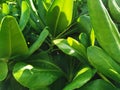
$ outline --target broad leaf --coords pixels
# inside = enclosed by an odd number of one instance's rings
[[[24,55],[28,52],[28,48],[23,35],[21,31],[15,18],[11,16],[8,16],[4,17],[1,28],[1,32],[2,31],[6,32],[3,37],[2,39],[1,37],[2,41],[7,41],[5,40],[9,41],[8,40],[10,41],[10,45],[10,46],[7,47],[6,45],[9,45],[9,44],[5,44],[3,46],[5,45],[6,47],[10,49],[11,51],[11,55],[13,56],[20,55]],[[8,38],[8,33],[10,35]],[[5,48],[4,51],[6,50]]]
[[[93,67],[95,67],[98,71],[99,72],[106,76],[107,77],[108,77],[119,83],[120,83],[120,68],[119,64],[114,61],[104,50],[99,47],[95,46],[92,46],[87,49],[87,53],[89,61]]]
[[[77,90],[120,90],[114,87],[109,83],[101,79],[97,79],[99,80],[90,81],[92,82],[88,83],[84,86]]]
[[[10,30],[9,30],[11,26],[9,27],[8,23],[10,22],[6,22],[5,18],[3,18],[1,22],[0,33],[0,59],[4,59],[5,60],[9,58],[11,54],[11,45],[10,34]]]
[[[78,72],[72,82],[66,86],[63,90],[73,90],[79,88],[89,81],[93,76],[95,73],[95,71],[94,73],[90,67],[85,67],[83,68],[79,71]]]
[[[0,61],[0,81],[4,80],[7,76],[8,71],[8,67],[6,62],[2,61]]]
[[[61,32],[65,30],[70,24],[72,20],[73,6],[73,0],[54,0],[51,6],[48,11],[47,16],[47,24],[50,28],[50,32],[51,34],[56,36],[57,35]]]
[[[33,89],[38,88],[45,87],[51,84],[57,79],[61,76],[62,73],[61,72],[57,66],[50,62],[45,60],[38,60],[38,62],[32,62],[32,64],[28,64],[24,63],[21,62],[16,64],[14,67],[13,71],[13,75],[18,82],[22,85],[29,88],[35,88]]]

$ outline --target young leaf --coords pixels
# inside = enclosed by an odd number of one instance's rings
[[[0,81],[2,81],[6,78],[8,71],[8,67],[6,62],[2,61],[0,61]]]
[[[74,90],[81,87],[82,86],[86,83],[92,78],[94,74],[91,68],[89,67],[85,67],[81,69],[76,75],[72,82],[66,86],[63,90]]]
[[[22,32],[25,27],[30,17],[30,9],[28,3],[26,1],[22,1],[21,8],[21,14],[19,24],[21,30]]]
[[[77,90],[120,90],[114,87],[109,83],[101,79],[97,79],[99,80],[90,81],[92,82],[88,83],[84,86]]]
[[[38,60],[38,62],[32,62],[32,64],[27,64],[22,62],[18,63],[14,66],[13,73],[13,75],[18,82],[22,85],[29,88],[38,88],[45,87],[51,84],[62,75],[61,71],[59,70],[57,66],[50,62],[45,60]]]

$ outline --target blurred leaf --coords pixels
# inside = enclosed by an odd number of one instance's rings
[[[2,81],[7,77],[8,69],[7,63],[3,61],[0,61],[0,81]]]

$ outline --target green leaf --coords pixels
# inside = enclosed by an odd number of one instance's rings
[[[3,18],[1,26],[1,30],[0,34],[1,38],[0,39],[1,43],[0,46],[1,44],[0,52],[1,50],[0,54],[0,56],[2,52],[2,54],[2,55],[7,56],[11,56],[9,55],[14,56],[24,55],[28,52],[28,48],[26,42],[22,33],[19,28],[18,24],[15,18],[11,16],[7,16]],[[4,54],[5,51],[7,54]]]
[[[71,47],[69,45],[66,39],[57,39],[53,41],[56,46],[65,53],[72,56],[79,57],[79,54]]]
[[[57,39],[52,42],[61,50],[66,54],[72,56],[76,57],[78,60],[81,60],[81,62],[86,63],[86,61],[81,54],[81,51],[79,50],[75,50],[77,49],[69,45],[66,39]]]
[[[95,34],[93,29],[92,29],[90,34],[91,44],[93,47],[95,43]]]
[[[70,24],[72,20],[73,6],[73,0],[54,0],[51,6],[48,11],[47,15],[47,19],[45,20],[47,20],[47,24],[50,28],[50,33],[54,36],[58,35],[60,33],[66,29]]]
[[[120,83],[120,68],[119,64],[114,61],[104,50],[96,46],[92,46],[88,48],[87,51],[88,59],[92,66],[94,66],[98,71],[99,72],[106,76],[107,77],[108,77],[117,82]]]
[[[49,33],[47,27],[44,28],[44,29],[40,34],[36,42],[31,46],[29,50],[28,55],[30,55],[36,51],[42,44],[45,40]]]
[[[99,80],[90,81],[92,82],[88,83],[84,86],[77,90],[118,90],[118,89],[114,87],[109,83],[101,79],[97,79]]]
[[[89,45],[89,38],[87,34],[86,33],[82,33],[79,35],[79,39],[82,44],[86,47],[90,46]]]
[[[83,45],[76,40],[71,37],[69,37],[68,36],[67,41],[70,46],[71,47],[76,50],[79,54],[81,56],[86,59],[87,58],[87,54],[86,49]]]
[[[50,62],[45,60],[37,60],[39,61],[30,62],[33,64],[27,64],[22,62],[18,63],[14,66],[13,73],[13,75],[18,82],[22,85],[29,88],[40,88],[45,87],[51,84],[62,75],[61,71],[60,70],[57,66]]]
[[[5,15],[9,14],[9,8],[7,4],[8,3],[3,3],[2,6],[2,14]]]
[[[46,19],[45,21],[46,18],[46,15],[48,11],[49,7],[50,9],[50,5],[51,5],[53,0],[38,0],[38,12],[40,17],[44,23],[46,23]]]
[[[88,35],[90,35],[90,33],[92,29],[92,25],[90,19],[90,17],[86,15],[84,15],[80,16],[77,20],[77,25],[78,29],[82,32],[84,32]]]
[[[10,27],[8,25],[9,22],[6,22],[5,18],[2,19],[2,21],[1,21],[1,27],[0,27],[0,61],[2,59],[2,60],[5,60],[8,59],[10,56],[11,55],[11,40],[10,40],[10,30],[9,30],[11,26]],[[8,28],[9,28],[9,29]]]
[[[19,24],[21,30],[22,32],[25,27],[30,17],[30,9],[28,3],[26,1],[22,1],[21,8],[21,14]]]
[[[79,71],[78,72],[72,82],[66,86],[65,87],[63,90],[74,90],[81,87],[82,86],[86,83],[92,78],[95,73],[93,73],[92,69],[89,67],[85,67],[83,68]]]
[[[29,90],[49,90],[51,89],[47,87],[44,87],[40,88],[36,88],[38,89],[33,88],[33,89],[30,88]]]
[[[8,67],[6,62],[0,61],[0,81],[3,81],[7,76],[8,71]]]

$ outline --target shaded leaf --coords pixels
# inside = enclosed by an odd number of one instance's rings
[[[78,72],[72,82],[66,86],[63,90],[73,90],[79,88],[89,81],[93,76],[95,73],[95,71],[94,73],[90,67],[85,67],[83,68],[79,71]]]
[[[84,86],[77,90],[120,90],[114,87],[109,83],[101,79],[97,79],[99,80],[90,81],[92,82],[88,83]]]

